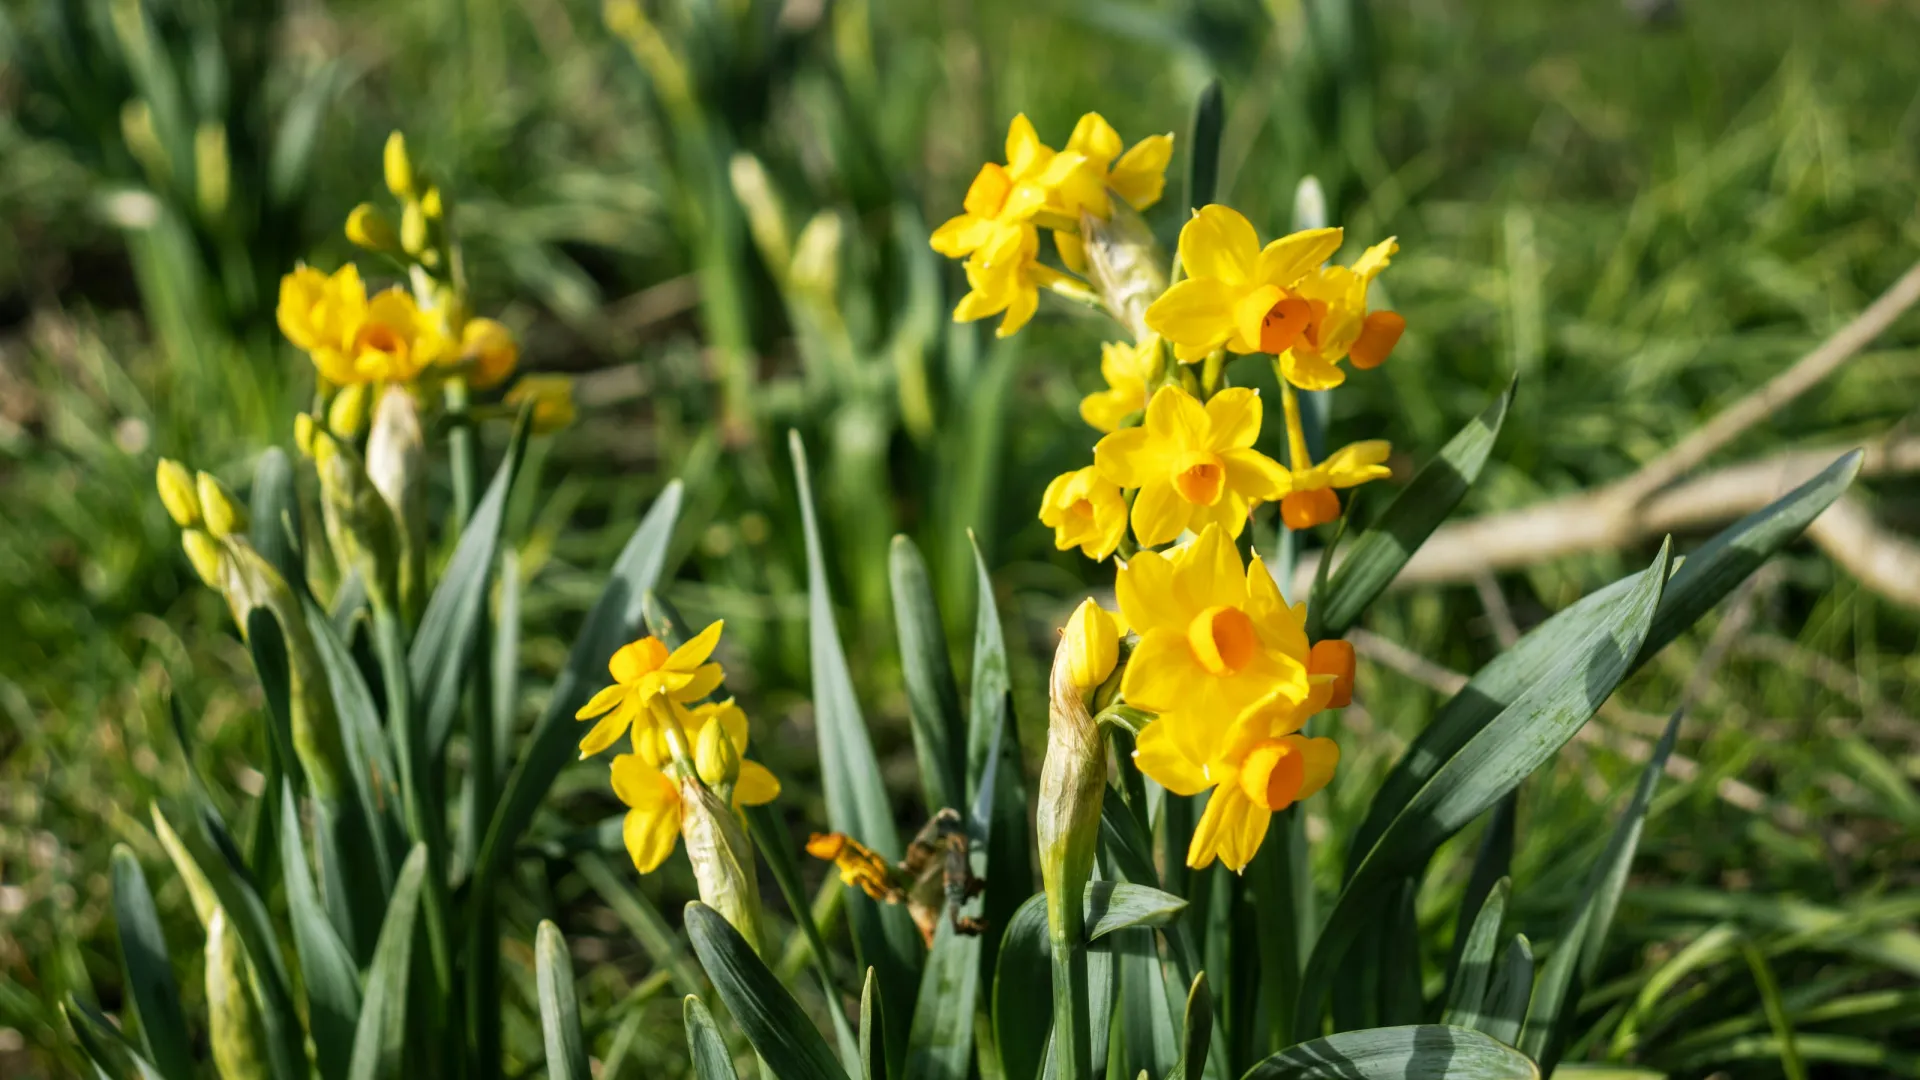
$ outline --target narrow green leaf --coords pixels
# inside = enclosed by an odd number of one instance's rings
[[[1445,520],[1478,477],[1497,438],[1518,383],[1512,382],[1488,407],[1455,435],[1383,512],[1379,520],[1355,539],[1322,587],[1315,587],[1308,610],[1308,636],[1315,641],[1343,636],[1400,571],[1427,537]]]
[[[775,805],[767,804],[742,808],[756,850],[762,855],[797,926],[807,942],[809,963],[824,999],[836,1003],[841,999],[830,965],[831,958],[805,893],[792,839],[786,832]],[[857,1038],[847,1022],[844,1009],[831,1007],[828,1011],[835,1030],[835,1039],[843,1068],[852,1073],[858,1070],[860,1053]]]
[[[1188,905],[1186,900],[1154,888],[1122,882],[1094,881],[1088,883],[1085,898],[1087,937],[1089,943],[1120,930],[1132,928],[1157,928],[1169,925]]]
[[[351,1080],[383,1080],[400,1075],[408,1028],[409,977],[424,880],[428,870],[426,844],[416,843],[401,868],[368,972],[362,1008],[357,1022],[348,1074]]]
[[[162,1075],[154,1065],[143,1057],[111,1022],[91,1005],[70,994],[61,1007],[84,1052],[102,1076],[112,1080],[173,1080]]]
[[[288,903],[288,913],[308,1002],[308,1026],[314,1045],[316,1064],[322,1080],[341,1080],[346,1076],[362,998],[359,974],[353,958],[328,919],[309,869],[299,830],[300,818],[290,783],[281,787],[281,864]]]
[[[1344,1033],[1303,1043],[1265,1059],[1246,1073],[1242,1080],[1474,1080],[1538,1080],[1540,1074],[1527,1057],[1479,1032],[1440,1025],[1421,1025],[1369,1029]]]
[[[998,1051],[1007,1080],[1038,1080],[1048,1056],[1048,1045],[1052,1014],[1051,993],[1052,980],[1044,894],[1034,894],[1019,907],[1002,932],[993,987],[992,1013]]]
[[[1648,975],[1633,1003],[1616,1027],[1607,1056],[1613,1059],[1624,1059],[1635,1049],[1642,1026],[1655,1017],[1665,1018],[1661,1007],[1670,993],[1692,974],[1720,961],[1737,947],[1741,934],[1733,924],[1722,922],[1709,927]],[[1570,1067],[1569,1063],[1559,1067],[1563,1070]]]
[[[1479,908],[1459,955],[1459,961],[1451,981],[1442,1022],[1454,1026],[1479,1028],[1490,982],[1510,888],[1510,879],[1503,877],[1495,885]]]
[[[1005,925],[1033,889],[1034,872],[1030,857],[1029,806],[1003,630],[987,566],[973,533],[967,535],[975,569],[976,613],[967,733],[966,790],[969,804],[974,808],[975,834],[985,831],[985,863],[975,871],[986,879],[982,916],[990,927],[980,951],[982,978],[989,978],[997,961],[998,935],[994,928]],[[989,791],[987,777],[994,777]]]
[[[1806,1069],[1796,1044],[1796,1037],[1776,979],[1764,955],[1749,939],[1742,942],[1742,952],[1753,975],[1769,1025],[1779,1048],[1779,1059],[1783,1074],[1789,1080],[1806,1080]]]
[[[1462,954],[1469,941],[1480,912],[1498,881],[1508,876],[1515,844],[1515,822],[1518,794],[1518,788],[1496,804],[1485,827],[1456,919],[1455,936],[1447,967],[1449,987],[1454,984],[1460,967]]]
[[[695,1076],[699,1080],[738,1080],[731,1054],[711,1014],[698,996],[689,994],[683,1000],[683,1016],[689,1053]]]
[[[1492,1038],[1510,1046],[1518,1043],[1524,1020],[1530,1010],[1534,981],[1535,962],[1530,943],[1524,934],[1517,934],[1512,940],[1490,982],[1479,1028]]]
[[[1350,848],[1349,873],[1436,770],[1523,692],[1560,666],[1569,649],[1597,614],[1617,604],[1636,579],[1623,579],[1577,602],[1540,624],[1475,674],[1467,685],[1443,706],[1383,782]],[[1632,667],[1638,667],[1690,626],[1768,558],[1794,539],[1845,490],[1859,470],[1860,451],[1853,451],[1784,497],[1726,528],[1685,559],[1661,596],[1661,602]]]
[[[143,871],[129,847],[116,843],[111,855],[112,900],[128,997],[139,1022],[139,1035],[147,1055],[166,1080],[189,1080],[193,1075],[193,1056],[181,1007],[180,991],[171,966],[166,939]]]
[[[682,945],[680,937],[649,899],[634,886],[631,877],[617,874],[598,853],[580,855],[574,865],[581,875],[634,936],[655,967],[669,972],[676,990],[687,996],[696,996],[707,989],[698,967]]]
[[[640,636],[642,597],[657,583],[665,564],[671,535],[683,497],[683,485],[677,480],[669,483],[634,532],[613,567],[607,583],[570,650],[567,664],[554,683],[547,707],[508,778],[487,831],[474,874],[475,888],[489,888],[564,765],[574,758],[580,732],[572,714],[607,681],[606,666],[615,650]]]
[[[304,533],[293,465],[285,451],[278,447],[269,447],[256,463],[249,505],[250,518],[249,539],[253,546],[275,568],[298,595],[307,596],[304,548]]]
[[[1204,972],[1195,976],[1188,995],[1184,1018],[1182,1049],[1180,1058],[1167,1080],[1186,1080],[1200,1077],[1204,1072],[1211,1044],[1214,1012],[1213,999]]]
[[[859,1065],[862,1080],[887,1080],[888,1075],[885,1039],[884,1005],[876,994],[876,973],[870,966],[865,973],[860,1001]]]
[[[905,535],[894,536],[889,565],[895,618],[909,707],[909,715],[926,807],[933,810],[965,806],[965,762],[960,749],[966,742],[958,692],[939,611],[926,565],[918,547]]]
[[[520,665],[522,586],[519,553],[509,548],[502,553],[498,577],[498,608],[493,630],[492,684],[494,739],[496,750],[495,775],[488,779],[489,791],[496,791],[505,773],[504,752],[511,745],[520,707]],[[485,808],[488,816],[493,812],[490,799]]]
[[[515,428],[504,456],[486,492],[466,526],[420,620],[407,654],[410,682],[422,711],[414,720],[425,725],[427,757],[437,759],[443,751],[471,664],[475,661],[487,606],[489,585],[505,516],[508,496],[523,456],[530,428],[524,415]]]
[[[553,1080],[589,1080],[592,1074],[581,1026],[572,965],[565,940],[552,920],[542,920],[537,929],[535,951],[536,981],[548,1076]]]
[[[265,606],[256,606],[247,614],[246,641],[267,705],[267,718],[271,746],[282,769],[292,776],[301,776],[300,766],[295,754],[292,735],[290,694],[291,678],[284,633],[277,617]],[[264,868],[254,865],[253,872],[260,873]]]
[[[744,939],[721,915],[698,901],[686,905],[685,924],[694,949],[720,997],[763,1060],[770,1075],[780,1080],[846,1080],[831,1051],[806,1015]]]
[[[1400,880],[1417,874],[1440,844],[1508,793],[1549,758],[1586,723],[1629,671],[1644,643],[1668,573],[1671,549],[1664,545],[1650,568],[1631,579],[1632,585],[1605,608],[1593,612],[1569,629],[1556,663],[1550,666],[1506,707],[1471,733],[1427,771],[1427,779],[1388,823],[1352,872],[1309,959],[1294,1028],[1296,1034],[1316,1031],[1320,1005],[1331,976],[1354,941],[1378,919]]]
[[[1214,201],[1219,169],[1219,149],[1224,123],[1224,109],[1222,89],[1218,79],[1212,79],[1204,86],[1196,102],[1190,126],[1188,170],[1186,181],[1186,211],[1195,210]]]
[[[805,448],[797,432],[790,432],[790,446],[801,511],[808,566],[810,659],[820,762],[830,829],[855,837],[889,860],[898,860],[903,853],[891,806],[854,689],[834,617],[833,603],[812,495]],[[909,915],[901,905],[881,905],[849,886],[847,910],[859,962],[876,970],[883,995],[904,1004],[917,986],[923,945]],[[887,1010],[889,1052],[904,1055],[912,1010],[905,1007]]]

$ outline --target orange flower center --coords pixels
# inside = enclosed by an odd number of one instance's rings
[[[1093,505],[1089,499],[1083,498],[1072,503],[1068,509],[1071,515],[1088,520],[1092,520],[1096,514]]]
[[[1283,810],[1295,801],[1304,782],[1304,756],[1284,739],[1263,742],[1253,747],[1243,762],[1239,776],[1241,790],[1251,802],[1268,811]]]
[[[649,636],[640,643],[642,671],[648,673],[660,670],[669,656],[669,649],[656,637]]]
[[[1338,497],[1330,487],[1311,490],[1298,490],[1283,496],[1281,509],[1283,521],[1289,529],[1302,530],[1335,520],[1340,515],[1340,505]]]
[[[1260,350],[1265,353],[1277,355],[1288,350],[1307,328],[1312,315],[1312,310],[1308,303],[1297,298],[1289,297],[1278,301],[1263,318],[1260,335]]]
[[[1356,367],[1363,370],[1371,369],[1383,363],[1396,345],[1405,329],[1405,319],[1397,313],[1388,311],[1375,311],[1366,316],[1359,336],[1350,348],[1349,354]]]
[[[1224,465],[1218,455],[1201,451],[1188,456],[1188,464],[1174,475],[1173,483],[1180,496],[1189,503],[1211,506],[1219,500],[1224,490],[1226,477]]]
[[[1244,668],[1255,656],[1260,642],[1250,616],[1237,607],[1215,606],[1200,613],[1190,624],[1188,634],[1190,648],[1197,662],[1210,673],[1216,675],[1230,675]]]
[[[357,342],[361,348],[393,355],[401,354],[407,344],[396,329],[380,324],[371,324],[362,328]]]

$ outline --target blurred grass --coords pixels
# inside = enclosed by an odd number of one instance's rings
[[[1622,476],[1837,328],[1920,254],[1920,10],[1911,0],[1822,4],[1281,0],[1144,3],[667,3],[645,7],[688,78],[685,98],[584,0],[147,4],[177,56],[232,58],[224,97],[182,75],[188,102],[229,131],[236,212],[205,215],[195,190],[157,180],[123,140],[122,105],[135,80],[111,46],[111,3],[7,2],[0,40],[0,641],[0,1030],[0,1071],[54,1068],[59,993],[114,979],[103,870],[112,839],[146,853],[145,802],[184,781],[157,696],[170,675],[198,718],[207,774],[236,791],[258,735],[258,694],[215,600],[192,583],[150,488],[162,451],[244,477],[249,454],[284,432],[305,375],[272,330],[271,283],[297,257],[330,267],[350,255],[336,224],[373,183],[381,140],[396,126],[459,194],[476,298],[522,331],[529,366],[582,373],[583,420],[538,465],[544,489],[520,508],[530,670],[549,674],[597,571],[668,476],[692,477],[675,598],[691,618],[727,617],[733,680],[762,729],[754,741],[815,821],[801,554],[780,429],[799,426],[815,449],[857,674],[889,775],[912,776],[880,548],[895,529],[922,541],[950,627],[971,625],[965,527],[978,531],[1008,620],[1024,744],[1038,746],[1040,657],[1069,603],[1105,573],[1053,548],[1032,513],[1047,478],[1085,458],[1076,399],[1092,385],[1101,326],[1054,307],[1009,343],[944,320],[958,277],[923,247],[1018,109],[1058,141],[1081,111],[1098,108],[1129,138],[1183,127],[1198,86],[1220,76],[1229,102],[1222,194],[1270,234],[1286,224],[1296,181],[1315,173],[1358,244],[1397,233],[1404,251],[1382,285],[1411,327],[1390,367],[1334,395],[1332,437],[1387,436],[1420,460],[1514,372],[1522,391],[1469,512],[1513,507]],[[1584,1011],[1603,1051],[1649,975],[1717,923],[1755,940],[1808,1033],[1799,1050],[1821,1076],[1912,1068],[1920,1034],[1906,1001],[1920,972],[1903,930],[1915,916],[1920,728],[1916,622],[1802,550],[1758,597],[1754,625],[1689,720],[1680,748],[1702,767],[1657,801],[1608,961]],[[1689,977],[1626,1049],[1680,1075],[1770,1075],[1779,1060],[1747,962],[1734,945]],[[1910,418],[1920,377],[1920,324],[1912,318],[1729,455],[1868,438]],[[1571,747],[1557,776],[1525,791],[1517,877],[1598,847],[1634,762],[1604,741]],[[1373,666],[1361,683],[1370,726],[1343,733],[1348,765],[1316,823],[1327,887],[1354,807],[1439,699],[1429,688]],[[1375,609],[1370,629],[1460,671],[1492,655],[1495,627],[1474,589],[1399,594]],[[649,969],[617,921],[556,865],[546,910],[509,912],[512,927],[564,909],[589,959],[610,961],[582,994],[590,1015],[628,1022],[615,1004]],[[763,164],[791,252],[817,212],[841,234],[831,285],[809,288],[754,228],[728,182],[740,151]],[[1645,559],[1630,551],[1558,560],[1497,583],[1522,627]],[[1679,642],[1628,687],[1606,725],[1669,709],[1710,628]],[[60,83],[39,36],[56,10],[75,15],[111,78]],[[297,184],[273,194],[274,149],[305,87],[325,88]],[[671,1003],[649,1012],[622,1076],[680,1068]],[[1914,484],[1884,481],[1871,494],[1885,520],[1920,522]],[[1551,939],[1562,907],[1521,910],[1533,940]],[[1766,796],[1759,813],[1714,794],[1731,777]],[[1178,226],[1177,183],[1150,219],[1168,242]],[[687,891],[671,874],[642,888],[661,899]],[[179,922],[184,898],[169,879],[158,900]],[[1472,836],[1447,851],[1459,887]],[[613,808],[589,799],[567,808],[581,822]]]

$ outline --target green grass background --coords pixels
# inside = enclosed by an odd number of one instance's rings
[[[218,600],[195,582],[151,487],[156,456],[182,457],[243,487],[254,453],[286,437],[309,376],[272,327],[273,283],[299,257],[330,267],[351,254],[337,224],[377,188],[380,143],[395,126],[456,197],[478,304],[517,327],[528,367],[580,374],[581,423],[538,450],[513,525],[528,585],[525,665],[536,688],[554,671],[602,570],[661,484],[691,479],[673,598],[691,618],[726,617],[728,666],[798,830],[820,819],[807,694],[804,573],[782,429],[799,428],[812,448],[849,645],[885,767],[903,793],[914,775],[884,572],[887,538],[906,530],[928,551],[949,625],[971,625],[970,526],[989,562],[1014,653],[1018,715],[1030,750],[1044,721],[1040,664],[1069,605],[1107,572],[1054,550],[1032,514],[1046,480],[1088,456],[1076,400],[1096,383],[1101,323],[1053,305],[1010,343],[945,321],[960,275],[923,248],[1020,109],[1056,144],[1083,110],[1100,110],[1128,137],[1185,128],[1199,87],[1219,77],[1228,107],[1220,191],[1268,234],[1286,227],[1297,181],[1315,174],[1356,245],[1397,233],[1403,250],[1382,286],[1410,328],[1392,362],[1333,396],[1332,438],[1386,437],[1420,461],[1516,373],[1522,388],[1492,461],[1463,513],[1512,508],[1621,477],[1841,326],[1920,255],[1920,15],[1914,1],[1197,0],[1161,3],[674,0],[646,5],[694,91],[677,100],[582,0],[149,0],[147,54],[128,46],[126,0],[7,0],[0,25],[0,1073],[59,1076],[76,1067],[51,1004],[70,991],[118,1004],[106,852],[118,840],[159,866],[145,806],[186,781],[160,696],[172,684],[194,718],[202,766],[231,806],[257,783],[261,698]],[[1680,748],[1700,769],[1659,796],[1577,1052],[1692,1075],[1779,1076],[1791,1057],[1819,1076],[1920,1070],[1920,793],[1916,621],[1802,545],[1755,592],[1753,619],[1688,722]],[[1598,730],[1524,790],[1516,876],[1526,929],[1548,938],[1571,897],[1527,885],[1597,850],[1636,765],[1614,736],[1670,709],[1712,629],[1689,634],[1626,687]],[[558,914],[580,957],[589,1022],[617,1076],[675,1075],[685,1066],[672,995],[643,998],[651,965],[614,914],[556,859],[507,915],[529,964],[532,921]],[[1920,319],[1908,317],[1830,380],[1742,438],[1718,460],[1873,438],[1911,420],[1920,393]],[[1342,774],[1316,816],[1329,889],[1343,832],[1439,696],[1406,677],[1366,664]],[[1470,670],[1498,648],[1484,601],[1469,587],[1395,593],[1369,616],[1369,628],[1453,669]],[[818,211],[841,229],[837,282],[809,291],[756,241],[726,179],[731,153],[762,159],[783,201],[789,243]],[[1647,550],[1545,562],[1497,583],[1522,627],[1645,562]],[[1634,1000],[1689,942],[1719,923],[1762,946],[1797,1031],[1788,1056],[1738,947],[1713,956],[1636,1013]],[[126,139],[126,101],[172,85],[179,124],[154,111],[166,168],[156,171]],[[612,812],[601,775],[580,767],[556,789],[554,831]],[[210,212],[190,136],[203,121],[227,132],[228,193]],[[1915,485],[1891,479],[1867,492],[1882,521],[1910,533],[1920,519]],[[196,957],[183,890],[154,874],[178,955]],[[1472,835],[1449,847],[1423,911],[1463,884]],[[683,869],[642,883],[667,910],[691,891]],[[1180,224],[1178,178],[1149,220],[1168,242]],[[1452,929],[1435,916],[1427,940],[1435,979]],[[1735,779],[1763,796],[1757,810],[1719,795]],[[508,1046],[538,1045],[524,1018]]]

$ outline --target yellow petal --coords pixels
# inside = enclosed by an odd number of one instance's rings
[[[1185,361],[1195,349],[1200,356],[1225,343],[1233,334],[1233,302],[1236,294],[1230,287],[1213,278],[1189,278],[1174,284],[1149,306],[1144,318],[1152,330],[1181,348],[1180,358]]]
[[[1010,123],[1005,145],[1005,153],[1008,170],[1016,176],[1023,176],[1037,165],[1043,154],[1051,156],[1039,139],[1031,121],[1022,113],[1016,115]]]
[[[1062,262],[1067,268],[1077,274],[1086,274],[1088,266],[1083,242],[1077,235],[1055,229],[1052,234],[1055,246]]]
[[[1304,629],[1303,616],[1299,616],[1286,604],[1275,578],[1258,555],[1249,561],[1246,574],[1247,612],[1259,627],[1264,643],[1291,656],[1304,656],[1309,648]]]
[[[1232,811],[1224,822],[1217,844],[1217,853],[1222,863],[1237,874],[1242,872],[1257,852],[1270,825],[1272,813],[1244,799],[1244,794],[1235,790],[1236,799],[1231,802]]]
[[[1178,594],[1197,609],[1218,606],[1243,607],[1246,602],[1243,563],[1226,530],[1216,526],[1209,526],[1202,529],[1194,542],[1174,557],[1176,589]]]
[[[1239,815],[1245,812],[1245,800],[1232,785],[1218,787],[1209,800],[1200,820],[1196,825],[1187,856],[1187,865],[1197,870],[1211,864],[1220,854],[1223,835],[1231,831]]]
[[[674,850],[679,832],[680,809],[677,799],[671,808],[664,808],[656,813],[636,809],[628,812],[623,823],[623,840],[636,869],[641,874],[649,873],[658,868]]]
[[[1138,142],[1115,163],[1106,181],[1113,192],[1137,210],[1144,210],[1158,201],[1164,192],[1166,170],[1170,161],[1173,148],[1173,137],[1170,133],[1151,136]]]
[[[1296,348],[1281,355],[1281,372],[1288,382],[1302,390],[1323,390],[1335,388],[1343,383],[1346,377],[1345,372],[1337,363]]]
[[[669,655],[662,666],[673,671],[693,671],[708,660],[723,632],[724,620],[715,620],[694,637],[686,641]]]
[[[575,714],[577,720],[582,720],[598,716],[615,707],[626,692],[626,687],[617,683],[600,690],[584,705]]]
[[[582,740],[579,747],[581,760],[597,754],[612,746],[628,728],[639,711],[636,707],[637,698],[630,697],[621,703],[620,707],[600,719]]]
[[[724,671],[719,663],[708,663],[695,670],[684,684],[669,692],[673,700],[681,702],[697,701],[712,693],[724,681]]]
[[[1178,537],[1187,527],[1193,506],[1181,498],[1171,483],[1164,479],[1150,479],[1141,485],[1132,507],[1131,520],[1135,536],[1142,545],[1152,546],[1166,543]]]
[[[1215,203],[1199,209],[1182,229],[1178,244],[1179,260],[1190,278],[1216,278],[1231,286],[1248,283],[1252,278],[1259,255],[1258,237],[1250,222],[1235,210]]]
[[[1365,482],[1390,476],[1392,471],[1383,464],[1390,455],[1390,444],[1383,440],[1368,440],[1348,445],[1334,452],[1320,466],[1334,487],[1352,487]]]
[[[1001,165],[989,162],[983,165],[970,185],[963,200],[963,206],[967,215],[981,219],[990,219],[998,215],[1007,199],[1013,185],[1012,179]]]
[[[1323,789],[1335,773],[1340,755],[1339,747],[1332,739],[1321,737],[1300,739],[1299,748],[1304,758],[1304,777],[1296,801],[1306,799]]]
[[[1141,395],[1119,390],[1109,390],[1088,395],[1081,401],[1080,412],[1082,419],[1097,431],[1110,434],[1116,432],[1126,417],[1141,409]]]
[[[962,258],[986,244],[993,234],[996,226],[994,221],[968,214],[954,217],[941,225],[930,238],[930,246],[937,252],[951,258]]]
[[[612,656],[609,663],[610,674],[617,683],[632,684],[638,682],[641,677],[660,668],[667,659],[668,653],[663,643],[656,638],[650,636],[621,647]]]
[[[670,804],[677,806],[679,799],[677,787],[659,768],[652,766],[633,754],[621,754],[612,759],[610,771],[612,788],[617,797],[631,809],[655,812]]]
[[[1259,254],[1255,276],[1257,280],[1282,287],[1290,286],[1320,266],[1341,247],[1343,232],[1339,227],[1301,231],[1276,240],[1266,246]]]
[[[1144,632],[1124,671],[1122,693],[1129,703],[1152,712],[1165,713],[1181,709],[1190,701],[1197,685],[1210,677],[1194,658],[1184,629],[1157,627]],[[1208,761],[1206,739],[1195,741],[1179,728],[1193,725],[1175,725],[1168,732],[1189,760]]]
[[[1154,628],[1172,628],[1184,633],[1185,625],[1190,616],[1175,596],[1175,567],[1166,557],[1156,552],[1142,551],[1134,556],[1116,575],[1116,594],[1127,622],[1142,633]]]
[[[1123,488],[1136,488],[1155,478],[1162,478],[1168,474],[1165,447],[1151,436],[1145,428],[1136,427],[1114,431],[1099,440],[1094,449],[1095,467],[1103,478]]]
[[[1188,796],[1197,794],[1213,785],[1201,767],[1188,760],[1181,752],[1172,737],[1168,720],[1158,719],[1148,724],[1139,736],[1133,759],[1141,771],[1174,794]]]
[[[1122,143],[1121,137],[1099,113],[1088,112],[1079,119],[1066,145],[1066,149],[1078,153],[1104,170],[1108,164],[1121,153]]]
[[[1208,448],[1210,421],[1205,409],[1194,396],[1179,386],[1167,385],[1157,391],[1148,405],[1145,418],[1145,429],[1154,440],[1168,442],[1180,450]]]
[[[964,295],[955,307],[952,317],[954,322],[970,322],[991,316],[1005,309],[1005,302],[985,292],[975,290]]]
[[[1369,281],[1388,266],[1392,255],[1398,252],[1397,238],[1391,237],[1371,247],[1351,265],[1351,270],[1364,281]]]
[[[778,780],[764,765],[750,760],[741,760],[738,778],[735,783],[734,800],[737,804],[747,806],[763,805],[772,801],[780,794],[781,788]]]
[[[1038,300],[1038,290],[1030,286],[1016,290],[1006,309],[1006,313],[996,331],[996,338],[1006,338],[1017,332],[1030,320],[1037,310]]]
[[[1227,451],[1221,455],[1226,469],[1228,489],[1248,499],[1265,502],[1276,501],[1292,490],[1292,474],[1276,461],[1255,450],[1244,449]]]
[[[1210,421],[1211,435],[1207,448],[1219,452],[1244,449],[1253,446],[1260,432],[1263,413],[1262,402],[1256,390],[1244,387],[1232,387],[1220,391],[1206,403],[1205,410]]]

